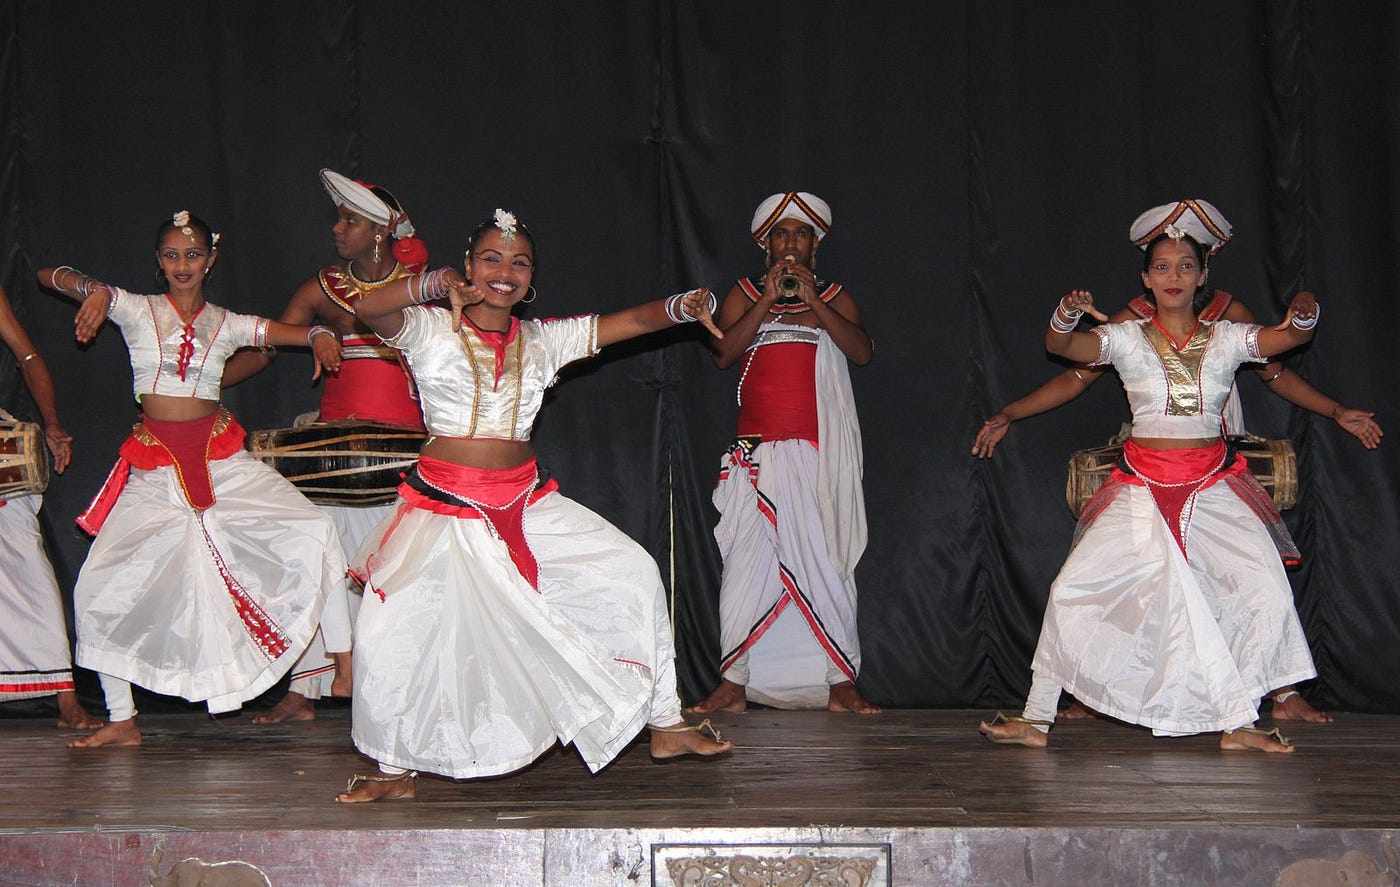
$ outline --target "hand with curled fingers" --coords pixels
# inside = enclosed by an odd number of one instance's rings
[[[1077,319],[1080,314],[1086,313],[1100,322],[1109,322],[1109,317],[1095,308],[1092,293],[1087,290],[1076,290],[1071,291],[1060,300],[1059,311],[1066,319]]]
[[[974,457],[990,459],[996,447],[1009,431],[1012,420],[1005,412],[999,412],[985,421],[977,433],[971,452]]]
[[[687,293],[681,298],[680,307],[687,315],[696,320],[709,331],[712,336],[717,339],[723,339],[724,335],[714,322],[712,315],[712,305],[714,298],[709,288],[698,288]]]
[[[461,330],[462,312],[466,308],[484,301],[486,295],[476,285],[454,269],[446,269],[443,282],[447,288],[447,295],[451,306],[452,316],[452,328],[454,332]]]
[[[1300,291],[1292,299],[1284,319],[1274,329],[1280,331],[1286,330],[1290,326],[1300,330],[1311,330],[1316,324],[1320,315],[1320,305],[1315,294],[1309,291]]]
[[[816,288],[817,284],[814,273],[808,266],[798,263],[789,263],[787,274],[795,278],[798,282],[798,287],[795,294],[803,303],[809,306],[814,306],[819,301]]]
[[[45,425],[45,433],[46,443],[53,458],[53,469],[55,473],[62,474],[71,461],[73,438],[59,424]]]
[[[780,284],[781,278],[787,275],[789,263],[781,260],[773,262],[769,267],[763,278],[763,290],[759,301],[766,307],[770,307],[778,301],[784,294]]]
[[[78,342],[85,344],[91,342],[107,318],[112,292],[106,284],[93,280],[89,286],[89,293],[81,305],[75,317],[75,336]]]
[[[341,344],[338,336],[326,335],[317,335],[312,338],[312,351],[317,367],[313,379],[317,378],[322,371],[332,374],[337,374],[341,364]]]

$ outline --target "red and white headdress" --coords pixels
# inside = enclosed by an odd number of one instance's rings
[[[1220,211],[1207,201],[1200,199],[1184,199],[1177,202],[1156,207],[1141,214],[1130,227],[1130,239],[1144,251],[1152,241],[1164,234],[1176,238],[1188,235],[1204,246],[1214,255],[1232,236],[1232,227]]]
[[[388,226],[395,240],[393,252],[398,261],[409,266],[421,266],[428,261],[427,245],[415,236],[415,229],[406,210],[396,209],[375,193],[373,188],[389,193],[384,187],[351,179],[330,169],[321,169],[320,174],[323,185],[336,206],[346,208],[378,225]],[[398,199],[391,195],[391,199],[398,203]]]
[[[826,235],[831,227],[832,217],[831,209],[827,202],[809,192],[786,192],[774,194],[764,200],[755,211],[751,224],[752,235],[760,247],[766,247],[768,235],[774,225],[785,219],[796,219],[812,226],[818,242]]]
[[[394,238],[413,237],[415,231],[407,212],[394,209],[371,190],[379,186],[351,179],[330,169],[321,169],[320,174],[324,187],[336,206],[346,208],[368,219],[375,224],[391,226]]]

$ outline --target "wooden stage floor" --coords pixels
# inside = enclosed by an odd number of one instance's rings
[[[1400,717],[1341,715],[1333,725],[1286,725],[1299,750],[1291,756],[1219,752],[1214,736],[1166,739],[1109,721],[1063,722],[1045,751],[990,745],[975,732],[981,711],[890,711],[875,717],[761,710],[713,718],[738,748],[726,758],[654,764],[638,742],[595,777],[569,749],[557,749],[514,776],[466,782],[420,777],[417,800],[346,807],[332,801],[350,773],[369,770],[349,741],[349,710],[340,707],[311,722],[257,727],[245,716],[214,721],[199,715],[142,716],[145,745],[134,749],[68,750],[63,743],[73,735],[38,720],[0,720],[6,789],[0,801],[0,884],[149,883],[159,845],[168,845],[163,866],[186,855],[250,860],[254,856],[273,884],[458,883],[424,876],[394,881],[395,866],[344,867],[346,853],[398,844],[404,832],[467,843],[482,866],[459,883],[673,883],[652,870],[610,881],[626,864],[593,880],[550,880],[548,863],[533,859],[530,880],[481,878],[514,860],[481,855],[485,835],[493,853],[545,854],[550,835],[599,835],[578,845],[580,859],[621,834],[623,844],[731,844],[883,845],[888,868],[874,883],[943,883],[951,870],[927,859],[927,881],[902,845],[937,847],[974,835],[986,866],[997,863],[996,847],[1016,848],[1007,870],[969,867],[965,883],[1055,883],[1054,872],[1093,884],[1093,870],[1118,881],[1099,856],[1122,848],[1129,833],[1194,848],[1279,846],[1275,869],[1240,869],[1240,879],[1311,859],[1339,860],[1348,849],[1368,854],[1379,874],[1400,873],[1400,853],[1389,849],[1400,827]],[[306,851],[288,848],[306,843],[343,848],[337,868],[326,869]],[[1100,867],[1075,875],[1073,846]],[[1047,856],[1037,881],[1028,854],[1038,846]],[[92,854],[111,865],[83,870]],[[1213,882],[1234,882],[1228,864]]]

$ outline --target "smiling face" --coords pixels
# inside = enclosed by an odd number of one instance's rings
[[[1206,282],[1206,271],[1194,245],[1185,239],[1176,240],[1168,238],[1159,241],[1152,247],[1146,270],[1142,274],[1143,285],[1152,292],[1158,308],[1171,309],[1191,306],[1197,290]]]
[[[191,235],[184,234],[180,228],[171,228],[162,237],[157,252],[157,260],[173,294],[184,293],[199,289],[204,278],[213,267],[217,259],[217,249],[212,249],[204,242],[201,231],[194,229]]]
[[[377,225],[365,217],[343,207],[338,207],[336,220],[332,228],[336,252],[344,260],[371,259],[374,250],[376,234],[380,236],[381,256],[387,254],[389,240],[386,227]]]
[[[491,227],[478,236],[473,243],[465,268],[465,275],[485,297],[484,301],[491,306],[509,309],[527,295],[534,271],[534,250],[529,238],[520,234],[507,238],[499,229]]]
[[[770,263],[790,258],[797,263],[811,268],[818,241],[811,225],[789,217],[776,223],[769,232],[767,238],[767,247]]]

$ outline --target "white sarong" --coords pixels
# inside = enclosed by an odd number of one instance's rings
[[[361,602],[359,584],[347,576],[343,584],[329,593],[321,615],[321,622],[305,651],[291,668],[290,690],[314,701],[328,695],[335,668],[330,652],[349,652],[352,648],[353,627]],[[373,529],[394,513],[394,505],[365,507],[320,506],[336,526],[343,549],[349,553],[357,552]]]
[[[1090,708],[1124,721],[1149,727],[1162,736],[1233,730],[1257,719],[1257,701],[1270,690],[1317,676],[1276,545],[1259,517],[1222,481],[1200,492],[1195,499],[1187,539],[1188,563],[1146,487],[1127,485],[1081,537],[1054,582],[1032,666],[1037,678],[1050,678]]]
[[[782,708],[822,708],[827,704],[830,685],[856,679],[860,666],[854,570],[866,546],[867,534],[862,485],[862,444],[846,358],[824,330],[818,330],[815,376],[819,447],[804,440],[765,441],[748,453],[736,447],[725,455],[713,500],[722,517],[714,532],[724,563],[720,592],[721,670],[726,679],[746,686],[746,696],[756,702]],[[781,324],[769,323],[760,330],[782,328]]]
[[[42,503],[39,495],[26,495],[6,500],[0,508],[0,702],[43,696],[74,689],[71,656],[61,593],[44,547],[37,515]]]
[[[231,711],[276,683],[310,641],[327,595],[343,586],[346,563],[333,522],[280,475],[242,450],[208,465],[217,502],[201,514],[188,505],[173,465],[150,470],[132,469],[129,480],[89,551],[75,588],[78,664],[159,692],[208,703],[211,712]]]
[[[465,519],[406,506],[371,536],[354,561],[354,571],[367,582],[356,628],[352,739],[362,752],[391,767],[427,771],[458,778],[500,775],[524,767],[556,743],[573,744],[591,771],[605,767],[648,723],[665,727],[681,721],[675,682],[674,653],[663,588],[655,562],[645,550],[590,510],[553,491],[524,509],[523,531],[539,567],[539,591],[530,586],[482,519]]]

